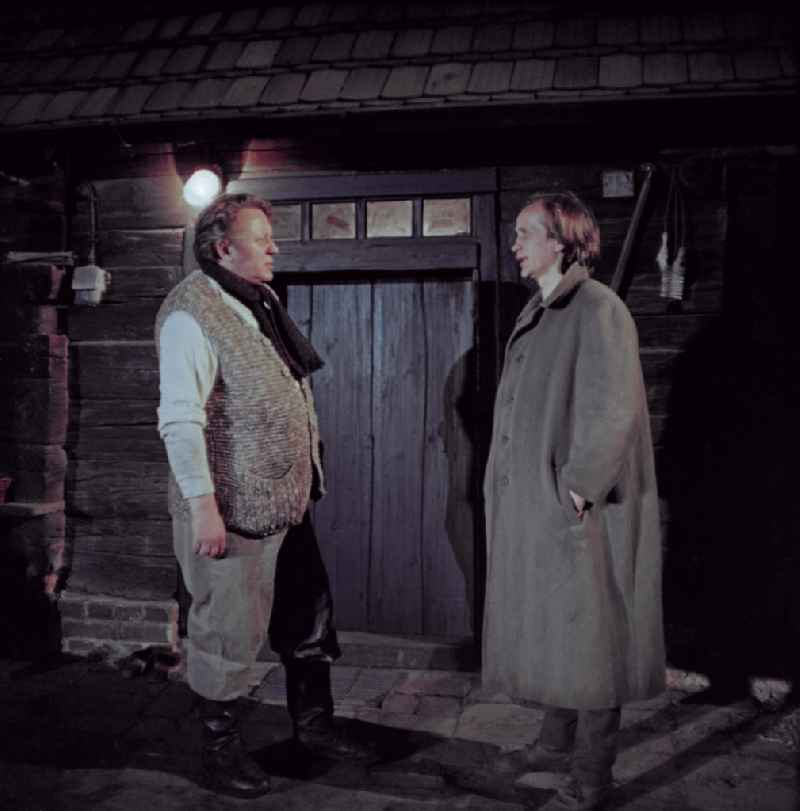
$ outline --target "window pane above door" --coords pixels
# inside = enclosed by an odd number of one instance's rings
[[[354,239],[356,235],[356,211],[354,202],[321,203],[312,205],[312,239]]]
[[[367,238],[394,237],[411,237],[413,233],[413,202],[409,200],[397,200],[395,201],[373,201],[367,202]]]
[[[301,226],[302,221],[301,204],[291,204],[289,205],[272,205],[272,220],[273,238],[277,240],[294,241],[299,241],[302,235]]]
[[[470,198],[431,199],[425,199],[423,203],[423,236],[429,237],[438,236],[461,236],[470,234]]]

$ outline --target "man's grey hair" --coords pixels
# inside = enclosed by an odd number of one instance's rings
[[[226,237],[239,211],[248,208],[262,211],[270,222],[272,221],[272,205],[257,195],[243,194],[224,194],[219,196],[200,213],[196,221],[194,241],[194,253],[198,263],[218,261],[215,245],[218,241]]]

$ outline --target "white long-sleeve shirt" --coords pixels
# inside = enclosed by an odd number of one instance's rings
[[[183,497],[190,498],[213,493],[214,487],[208,461],[204,432],[207,422],[205,406],[214,384],[218,368],[218,360],[216,352],[195,318],[186,311],[176,311],[168,315],[162,326],[159,342],[160,402],[158,409],[158,430],[165,444],[169,463]],[[251,311],[242,303],[227,293],[210,277],[208,281],[220,292],[223,300],[244,323],[256,330],[260,328]]]

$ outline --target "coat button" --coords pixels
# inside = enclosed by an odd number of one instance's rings
[[[505,401],[508,405],[512,404],[514,400],[514,394],[510,394],[506,396]]]
[[[510,441],[510,436],[506,434],[503,434],[501,438],[502,443],[507,445]]]
[[[510,481],[508,476],[506,475],[505,475],[500,478],[500,482],[501,486],[505,486],[504,487],[508,485]]]
[[[524,354],[519,354],[515,357],[515,361],[518,363],[521,363],[524,359]]]

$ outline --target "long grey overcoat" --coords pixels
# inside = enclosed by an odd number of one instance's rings
[[[661,550],[657,492],[648,412],[634,322],[624,303],[606,286],[590,278],[586,269],[573,264],[545,302],[538,291],[524,307],[509,340],[495,407],[492,443],[484,482],[488,556],[487,587],[483,640],[483,684],[520,699],[576,709],[602,709],[657,695],[664,687],[665,670],[661,594]],[[579,521],[568,490],[586,497],[593,504]]]

